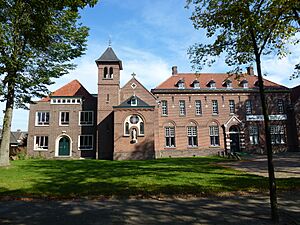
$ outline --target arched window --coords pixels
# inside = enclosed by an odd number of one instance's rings
[[[113,77],[113,67],[110,67],[109,70],[109,78],[112,79]]]
[[[124,134],[125,136],[129,136],[130,134],[130,130],[134,128],[135,129],[136,129],[138,137],[139,136],[144,136],[145,129],[144,126],[144,122],[142,118],[138,115],[134,114],[133,115],[129,115],[124,121]]]
[[[129,123],[127,122],[125,122],[125,132],[123,132],[127,135],[129,135]]]
[[[198,143],[197,128],[196,124],[195,124],[191,122],[187,127],[187,133],[188,143],[188,147],[197,147],[198,145]]]
[[[106,67],[104,67],[103,76],[106,80],[108,77],[108,68]]]
[[[142,122],[140,122],[140,134],[144,134],[144,123]]]

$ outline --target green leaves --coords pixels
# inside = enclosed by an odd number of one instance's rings
[[[42,0],[20,1],[22,0],[11,0],[9,1],[0,1],[0,77],[2,81],[0,88],[0,96],[4,101],[10,96],[7,91],[7,85],[13,85],[15,91],[14,96],[14,100],[18,107],[24,107],[26,103],[30,102],[32,97],[41,97],[48,93],[47,86],[52,83],[52,78],[57,78],[67,73],[76,66],[69,62],[82,55],[86,49],[86,39],[88,35],[88,28],[78,23],[79,16],[78,9],[87,6],[93,6],[98,2],[95,0],[66,0],[62,1]]]
[[[208,1],[204,0],[186,0],[189,6],[193,5],[194,9],[191,19],[196,29],[204,29],[207,31],[206,36],[215,40],[208,44],[196,44],[190,48],[188,52],[190,56],[191,61],[196,69],[200,70],[205,65],[211,66],[215,59],[224,53],[225,55],[225,62],[230,66],[237,66],[245,64],[249,64],[255,61],[255,57],[259,57],[273,53],[281,57],[289,53],[286,47],[287,43],[296,44],[299,40],[291,39],[299,30],[299,16],[297,17],[300,7],[300,3],[289,0],[247,0],[243,1],[237,0],[222,0],[224,1],[212,0]]]

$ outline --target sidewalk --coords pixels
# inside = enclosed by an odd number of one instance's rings
[[[275,178],[287,178],[291,177],[300,178],[300,152],[292,152],[288,153],[274,154],[273,156],[273,160],[275,172]],[[245,157],[240,161],[234,161],[230,162],[220,163],[221,165],[250,173],[256,175],[268,177],[267,160],[267,155],[250,155],[249,157]]]
[[[0,224],[4,225],[11,224],[34,225],[40,224],[47,225],[56,225],[65,224],[78,225],[76,224],[86,225],[91,224],[96,225],[101,224],[105,225],[114,224],[132,224],[136,225],[147,224],[190,224],[194,225],[199,224],[212,224],[239,225],[243,224],[266,225],[272,224],[270,220],[270,210],[268,194],[254,194],[256,195],[223,197],[178,199],[140,199],[118,200],[95,200],[51,201],[44,200],[22,201],[0,201]],[[281,224],[290,225],[295,225],[300,224],[300,194],[299,192],[281,194],[278,200]]]

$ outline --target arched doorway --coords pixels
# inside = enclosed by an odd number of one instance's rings
[[[233,152],[239,152],[240,150],[240,131],[238,127],[239,126],[231,126],[229,130],[230,142],[230,151]]]
[[[59,141],[58,148],[58,156],[70,156],[70,139],[66,136],[62,136]]]

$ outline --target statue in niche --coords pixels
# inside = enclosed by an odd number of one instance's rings
[[[137,132],[136,128],[133,128],[131,132],[131,140],[132,138],[131,142],[133,143],[137,143]]]

